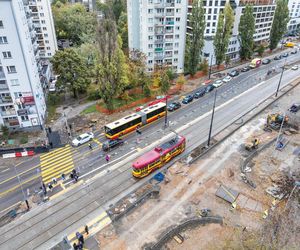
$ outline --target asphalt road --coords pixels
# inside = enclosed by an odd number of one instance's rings
[[[134,133],[125,138],[125,145],[117,149],[110,152],[111,156],[111,161],[107,164],[104,159],[105,155],[101,150],[101,145],[105,140],[104,136],[98,133],[96,142],[93,142],[93,151],[89,150],[87,145],[83,145],[78,148],[71,148],[74,166],[80,173],[81,177],[85,179],[104,171],[112,165],[139,151],[146,146],[160,138],[166,131],[163,130],[164,119],[163,119],[142,129],[142,135],[139,136]],[[25,199],[28,195],[38,191],[42,181],[41,174],[41,166],[39,157],[34,157],[5,172],[0,177],[0,211],[8,208],[17,202]],[[218,88],[217,107],[266,79],[276,76],[273,80],[275,85],[279,80],[279,75],[281,71],[280,66],[299,61],[300,57],[300,52],[278,61],[273,61],[267,65],[261,65],[259,68],[242,73],[230,82],[225,84]],[[211,92],[187,105],[183,105],[182,108],[173,113],[169,112],[168,117],[170,128],[175,129],[195,119],[211,110],[213,103],[213,98],[214,92]],[[266,76],[268,70],[277,66],[277,72],[270,76]],[[59,158],[59,154],[52,159],[55,164],[55,157]],[[139,137],[140,141],[137,145],[136,139]],[[66,187],[71,183],[66,180]],[[254,101],[250,99],[249,105]],[[201,132],[208,134],[207,130]],[[18,173],[19,179],[17,177],[16,172]],[[284,77],[282,83],[286,80]],[[286,71],[283,76],[287,75]],[[215,119],[215,123],[219,122]]]
[[[86,223],[85,219],[87,216],[96,215],[99,210],[105,208],[117,198],[121,193],[128,192],[136,185],[148,179],[138,180],[132,177],[131,172],[131,162],[138,155],[148,150],[148,148],[153,148],[155,143],[160,143],[170,136],[172,129],[188,138],[187,139],[187,152],[198,145],[198,144],[207,140],[207,136],[209,127],[210,115],[204,109],[210,109],[212,103],[211,98],[206,97],[196,102],[169,116],[171,123],[170,128],[163,130],[162,127],[163,121],[151,126],[143,131],[141,144],[137,145],[140,149],[135,148],[134,141],[137,135],[133,134],[127,137],[128,143],[121,150],[117,150],[118,154],[114,155],[112,161],[116,160],[116,164],[103,165],[100,159],[93,169],[100,168],[93,173],[97,173],[98,177],[90,178],[86,184],[68,192],[54,200],[41,206],[24,216],[14,223],[3,228],[4,232],[0,240],[0,249],[47,249],[53,246],[60,241],[64,236],[69,234]],[[225,100],[226,96],[230,96],[232,91],[226,91],[228,86],[221,87],[218,91],[217,107],[215,115],[213,130],[213,134],[224,129],[229,124],[251,110],[275,92],[280,76],[278,75],[273,78],[259,83],[251,88],[246,91],[236,92],[235,97]],[[283,76],[282,83],[282,87],[286,85],[292,80],[299,76],[298,71],[287,70]],[[94,155],[96,152],[90,152]],[[240,84],[242,87],[244,83]]]

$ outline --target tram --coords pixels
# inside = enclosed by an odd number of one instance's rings
[[[133,176],[139,178],[143,178],[164,165],[176,156],[182,153],[185,149],[186,140],[185,137],[177,135],[176,137],[161,145],[146,153],[140,157],[133,163],[132,168],[132,172]]]

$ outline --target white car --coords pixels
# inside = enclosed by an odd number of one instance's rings
[[[77,138],[73,139],[72,144],[74,146],[79,146],[93,139],[94,138],[94,134],[91,132],[87,132],[89,133],[85,133],[78,136]]]
[[[222,80],[219,80],[215,81],[212,85],[216,88],[220,87],[223,83],[223,81]]]
[[[294,70],[298,70],[298,65],[295,65],[290,69]]]
[[[51,83],[49,87],[49,92],[55,92],[56,91],[56,87],[55,84]]]
[[[228,82],[232,80],[232,77],[228,76],[227,75],[224,79],[223,77],[223,82],[227,83]]]

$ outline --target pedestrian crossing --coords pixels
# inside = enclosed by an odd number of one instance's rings
[[[57,149],[54,150],[48,153],[44,154],[40,156],[40,161],[41,171],[42,181],[46,184],[52,181],[53,178],[60,178],[61,174],[64,173],[67,177],[67,174],[71,172],[72,169],[74,169],[74,164],[73,157],[72,148],[69,144],[64,147]]]

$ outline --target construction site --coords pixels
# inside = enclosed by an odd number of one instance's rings
[[[153,178],[142,188],[121,201],[108,211],[112,220],[111,224],[98,233],[95,237],[100,249],[198,249],[254,249],[261,247],[276,249],[299,249],[300,243],[299,175],[300,157],[300,111],[288,110],[292,105],[300,101],[300,86],[297,86],[271,104],[248,122],[240,121],[241,125],[239,129],[205,153],[197,156],[192,160],[190,156],[181,159],[167,169],[161,171],[159,178]],[[214,139],[218,141],[223,136],[221,131]]]

